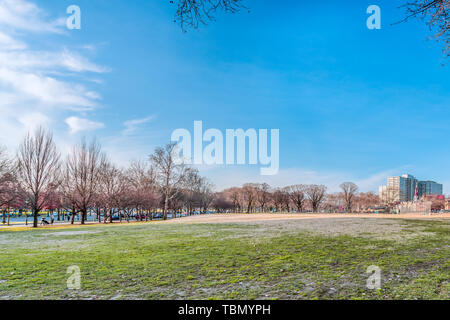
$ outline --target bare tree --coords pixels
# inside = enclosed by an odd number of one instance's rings
[[[358,208],[359,211],[368,209],[371,207],[375,207],[381,205],[380,198],[379,196],[372,192],[362,193],[361,191],[358,196],[356,200]]]
[[[215,200],[215,195],[213,191],[214,186],[207,179],[203,177],[202,182],[200,186],[200,190],[199,195],[200,193],[199,201],[200,207],[203,213],[205,213]]]
[[[283,206],[285,206],[286,202],[289,201],[289,197],[286,191],[282,188],[277,188],[272,194],[273,205],[275,206],[276,210],[280,212],[283,210]]]
[[[256,201],[257,193],[256,195],[257,185],[249,183],[250,184],[245,184],[242,189],[244,197],[245,202],[247,207],[247,213],[250,213],[252,210]]]
[[[34,218],[33,227],[38,228],[38,214],[42,209],[45,203],[43,195],[58,183],[58,175],[60,167],[60,155],[53,140],[53,135],[41,127],[35,130],[34,135],[28,133],[19,147],[17,155],[18,168],[18,172],[21,184],[27,194]]]
[[[0,146],[0,179],[3,179],[5,177],[12,171],[12,162],[10,158],[9,158],[7,154],[6,149]],[[2,180],[0,180],[1,183]]]
[[[169,204],[169,201],[177,195],[184,182],[187,171],[187,167],[177,159],[177,156],[175,151],[176,145],[175,143],[171,143],[162,148],[158,147],[155,151],[154,154],[149,157],[155,169],[157,180],[161,189],[164,199],[164,203],[163,216],[164,220],[167,220],[167,216]]]
[[[129,168],[126,172],[127,177],[129,178],[133,186],[136,190],[143,189],[150,191],[154,191],[156,184],[156,178],[154,168],[150,166],[148,162],[140,161],[132,161]]]
[[[150,166],[148,162],[140,161],[132,161],[130,166],[126,172],[126,176],[129,180],[130,184],[130,189],[129,191],[133,193],[133,197],[134,205],[137,210],[138,220],[142,220],[143,215],[145,211],[145,219],[147,220],[149,213],[156,205],[158,201],[156,191],[156,178],[154,169]],[[149,218],[153,218],[152,214]]]
[[[325,198],[326,192],[326,187],[322,185],[308,185],[305,190],[306,194],[311,206],[313,212],[318,212],[321,204]]]
[[[77,203],[76,199],[77,195],[76,188],[75,184],[71,182],[71,173],[66,163],[62,171],[61,178],[61,182],[59,188],[61,195],[61,206],[66,210],[71,212],[71,224],[74,224],[75,219],[75,215],[78,214],[79,210],[76,204]]]
[[[4,148],[0,147],[0,208],[2,207],[11,201],[11,196],[14,196],[11,192],[11,185],[16,179],[14,167],[13,162],[8,156]]]
[[[242,203],[241,201],[243,196],[242,195],[242,189],[237,187],[232,187],[234,188],[230,188],[223,191],[223,194],[229,199],[233,206],[234,210],[235,213],[240,211],[241,209]]]
[[[103,202],[105,208],[104,217],[104,223],[106,223],[108,218],[110,223],[112,223],[114,214],[118,213],[120,220],[121,216],[120,208],[121,204],[120,201],[126,185],[124,184],[123,171],[113,164],[108,161],[103,161],[100,170],[100,179],[101,187],[99,190],[100,196]]]
[[[196,205],[200,206],[201,189],[204,182],[204,178],[200,176],[200,175],[197,169],[187,170],[184,181],[185,181],[185,197],[184,197],[187,208],[188,214],[191,215],[193,210]]]
[[[85,224],[87,217],[88,210],[93,205],[93,198],[100,182],[100,170],[103,164],[106,160],[105,154],[101,152],[101,146],[94,140],[88,145],[84,139],[79,144],[73,147],[72,153],[67,156],[66,165],[66,171],[65,178],[68,183],[72,185],[73,193],[72,197],[75,204],[81,213],[81,224]]]
[[[387,206],[391,207],[391,208],[395,206],[399,203],[401,202],[403,194],[400,189],[398,189],[393,186],[387,186],[385,197],[384,201]]]
[[[283,200],[284,210],[288,213],[290,212],[291,208],[291,204],[290,189],[289,187],[285,187],[280,189],[283,194]]]
[[[135,209],[135,202],[136,204],[134,190],[130,180],[126,176],[126,171],[121,171],[119,178],[120,192],[117,194],[116,201],[119,217],[119,221],[122,222],[122,216],[125,216],[127,222],[130,222],[130,218],[133,213]]]
[[[306,199],[305,191],[306,187],[304,185],[298,184],[300,185],[293,185],[289,187],[288,188],[288,192],[290,199],[295,206],[297,210],[300,214],[303,210],[305,205]]]
[[[262,212],[265,212],[266,207],[270,200],[270,195],[271,197],[270,190],[270,186],[266,183],[261,183],[263,184],[258,184],[256,187],[256,199],[259,206]]]
[[[449,58],[450,56],[450,0],[412,0],[401,7],[405,7],[407,16],[400,22],[409,20],[410,18],[417,17],[425,21],[431,31],[435,30],[434,39],[443,42],[444,46],[443,51],[444,59]]]
[[[340,211],[342,207],[342,195],[339,193],[333,193],[331,194],[327,194],[323,206],[327,213],[336,213]]]
[[[199,24],[206,25],[210,22],[216,20],[214,15],[219,9],[229,13],[236,13],[241,9],[245,8],[242,3],[242,0],[177,0],[177,10],[175,16],[175,22],[179,23],[184,32],[188,28],[198,28]],[[169,2],[174,3],[174,0]]]
[[[216,193],[214,199],[213,204],[212,204],[215,209],[217,213],[225,212],[234,208],[233,204],[227,197],[224,192],[219,192],[221,193]]]
[[[342,194],[345,206],[346,213],[350,213],[352,210],[352,206],[355,199],[357,195],[358,190],[358,186],[355,183],[351,182],[345,182],[340,185],[340,187],[342,190]]]
[[[10,208],[18,206],[21,196],[23,196],[23,192],[17,179],[16,171],[16,167],[13,162],[6,153],[6,150],[0,147],[0,208],[3,208],[3,223],[6,223],[6,213]],[[8,225],[9,223],[9,214],[8,216]]]

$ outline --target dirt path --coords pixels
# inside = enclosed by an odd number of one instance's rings
[[[101,224],[90,222],[83,226],[78,224],[72,225],[69,223],[61,223],[50,226],[40,227],[40,229],[64,229],[79,228],[93,226],[112,226],[131,225],[151,223],[186,224],[227,223],[242,223],[263,222],[267,223],[284,221],[313,220],[320,220],[349,219],[367,219],[371,218],[388,219],[434,219],[438,220],[442,219],[450,219],[450,213],[442,214],[425,215],[419,214],[403,214],[399,215],[387,214],[267,214],[260,214],[221,214],[201,215],[179,218],[165,221],[131,222],[130,223],[124,222],[120,223],[116,222],[112,224]],[[17,231],[32,230],[31,223],[27,226],[23,225],[16,225],[8,226],[0,225],[0,231]]]
[[[394,219],[450,219],[450,213],[444,214],[435,214],[431,215],[413,214],[402,214],[398,215],[388,214],[225,214],[203,215],[193,216],[175,220],[168,221],[168,223],[222,223],[245,222],[257,222],[272,221],[291,220],[314,219],[327,219],[350,218],[371,218]]]

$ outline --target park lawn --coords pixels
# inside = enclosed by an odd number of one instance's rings
[[[285,229],[264,224],[140,224],[117,226],[93,226],[73,229],[51,230],[47,229],[15,232],[0,232],[0,299],[449,299],[450,253],[450,220],[428,221],[402,220],[404,240],[358,235],[327,235],[293,228]],[[379,291],[366,289],[367,269],[372,264],[382,269],[382,287]],[[67,290],[67,267],[77,265],[81,270],[81,290]]]

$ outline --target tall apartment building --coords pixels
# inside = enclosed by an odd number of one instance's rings
[[[417,188],[419,198],[425,195],[442,195],[443,191],[443,185],[437,183],[433,181],[418,181],[413,175],[405,174],[401,176],[389,177],[386,186],[380,186],[379,190],[379,194],[380,200],[386,203],[391,202],[400,202],[413,201],[415,196],[416,188]]]
[[[418,186],[419,196],[430,195],[442,195],[443,193],[443,185],[435,182],[433,181],[419,181]]]

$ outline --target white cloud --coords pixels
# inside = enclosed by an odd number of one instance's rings
[[[49,18],[48,14],[31,1],[25,0],[0,0],[0,121],[3,127],[0,131],[0,141],[10,148],[16,148],[19,138],[28,130],[33,129],[37,125],[52,126],[56,136],[62,141],[70,141],[70,136],[64,131],[64,118],[69,126],[71,133],[97,129],[104,127],[103,123],[89,120],[86,112],[93,110],[98,106],[101,95],[87,86],[95,82],[90,81],[93,74],[101,74],[110,70],[92,62],[78,51],[83,51],[79,44],[75,48],[65,47],[59,47],[57,43],[49,43],[47,47],[36,48],[27,40],[31,35],[34,39],[51,34],[65,36],[65,16],[59,19]],[[82,117],[76,116],[80,112],[84,112]],[[75,113],[70,118],[68,112]],[[96,82],[101,81],[95,77]]]
[[[109,68],[102,67],[90,62],[89,60],[77,53],[64,49],[63,53],[59,53],[56,59],[60,65],[65,67],[72,71],[79,72],[84,72],[86,71],[99,73],[108,72]]]
[[[22,123],[26,129],[26,130],[31,131],[40,126],[47,127],[48,127],[51,122],[51,119],[45,115],[41,113],[37,112],[33,112],[33,113],[24,114],[18,119],[20,123]]]
[[[123,132],[124,135],[127,135],[135,131],[141,125],[149,122],[155,118],[155,116],[151,115],[153,116],[150,116],[143,118],[131,120],[124,122],[124,125],[126,128]]]
[[[62,28],[65,24],[65,19],[61,18],[49,21],[46,19],[45,12],[35,5],[35,4],[25,0],[0,0],[0,25],[17,30],[36,32],[43,33],[47,32],[58,33],[64,32]]]
[[[61,69],[67,69],[68,71],[79,72],[88,72],[103,73],[109,71],[109,69],[95,64],[91,62],[86,58],[76,52],[71,52],[67,47],[57,52],[24,50],[27,46],[23,42],[19,42],[8,36],[10,38],[4,38],[5,43],[13,43],[10,45],[15,45],[16,49],[23,49],[20,51],[0,51],[0,66],[22,70],[26,70],[32,68],[36,70],[45,71]],[[2,34],[0,34],[0,43],[2,43]]]
[[[70,117],[65,120],[65,121],[69,127],[72,134],[83,131],[91,131],[99,129],[104,128],[104,124],[100,122],[97,122],[86,119],[75,117]]]
[[[26,44],[20,41],[14,39],[8,35],[4,33],[0,32],[0,47],[4,50],[22,50],[27,48]],[[0,59],[0,63],[2,61],[1,57]]]
[[[403,170],[395,169],[387,170],[377,173],[376,173],[366,178],[360,179],[359,179],[355,182],[359,187],[362,191],[367,190],[378,191],[378,187],[382,185],[385,185],[387,181],[387,178],[391,176],[398,175]]]
[[[4,68],[0,68],[0,83],[6,84],[16,92],[28,97],[38,102],[53,106],[64,107],[71,109],[77,108],[85,110],[90,109],[96,105],[93,99],[100,97],[86,90],[83,86],[61,81],[48,76],[44,76],[32,73],[20,72]]]

